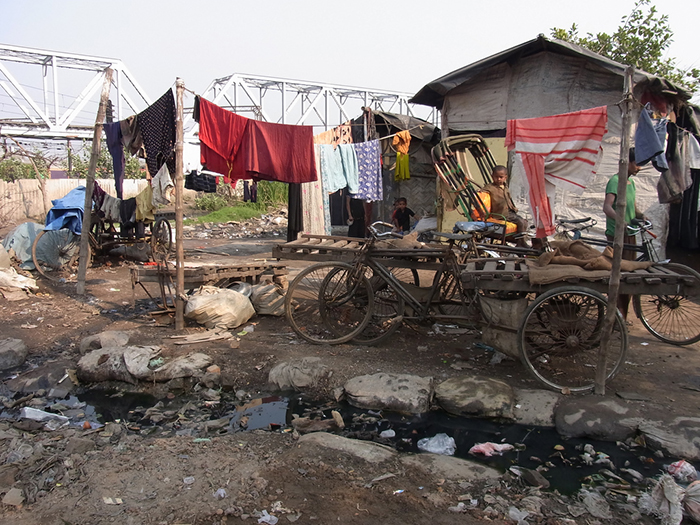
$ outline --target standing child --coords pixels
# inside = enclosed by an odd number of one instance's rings
[[[396,202],[396,209],[393,214],[392,221],[394,225],[394,231],[404,234],[410,232],[410,219],[412,216],[416,220],[421,219],[411,209],[407,207],[407,198],[399,197]]]

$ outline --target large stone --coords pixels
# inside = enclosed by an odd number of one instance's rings
[[[645,438],[647,444],[653,448],[665,450],[668,454],[691,461],[700,461],[700,418],[694,417],[676,417],[667,422],[653,421],[642,421],[639,426],[639,430]]]
[[[127,345],[130,337],[128,333],[121,331],[105,331],[98,334],[86,337],[81,341],[80,348],[81,354],[84,354],[90,350],[95,349],[111,347],[119,347]]]
[[[348,402],[353,406],[366,409],[385,410],[402,413],[418,414],[428,412],[432,393],[432,378],[426,378],[410,375],[399,374],[377,373],[379,374],[359,376],[351,379],[343,386]]]
[[[381,444],[365,441],[355,440],[323,432],[319,432],[302,435],[298,441],[300,447],[306,447],[314,445],[348,454],[364,460],[371,463],[379,463],[396,457],[399,454],[393,449]]]
[[[77,437],[72,437],[68,442],[65,450],[67,454],[74,454],[83,455],[87,452],[95,449],[95,443],[92,439]]]
[[[275,386],[281,390],[288,390],[290,389],[299,391],[317,386],[320,381],[329,376],[330,370],[326,365],[321,363],[321,359],[317,357],[306,357],[286,362],[279,363],[271,369],[268,378],[269,383]]]
[[[514,389],[516,400],[513,410],[513,415],[516,421],[516,423],[529,426],[554,427],[554,417],[555,409],[562,396],[558,393],[547,390],[535,389]]]
[[[637,404],[616,399],[593,397],[569,397],[561,400],[555,414],[555,425],[559,434],[566,437],[586,437],[608,441],[622,441],[634,435],[643,419],[642,414],[643,407]]]
[[[449,379],[438,385],[435,389],[435,397],[440,406],[446,411],[454,415],[490,418],[513,418],[514,394],[512,387],[504,382],[493,379],[474,376],[462,376]]]
[[[401,457],[401,462],[407,467],[420,469],[438,478],[457,481],[490,480],[501,478],[501,473],[496,469],[470,460],[436,454],[422,453],[423,454],[406,455]]]
[[[2,371],[14,368],[24,363],[28,353],[27,348],[23,341],[19,339],[7,338],[9,339],[0,340],[0,370]]]

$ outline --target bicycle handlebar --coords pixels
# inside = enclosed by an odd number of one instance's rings
[[[403,238],[403,236],[399,234],[392,231],[386,232],[380,232],[377,228],[377,226],[385,226],[393,229],[395,225],[381,221],[376,221],[367,228],[375,239],[382,239],[390,237],[399,238]]]

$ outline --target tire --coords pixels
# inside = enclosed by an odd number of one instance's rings
[[[602,294],[583,287],[561,287],[542,294],[528,306],[518,332],[518,342],[521,360],[539,381],[548,387],[557,391],[584,392],[592,390],[594,386],[601,335],[601,328],[607,306],[607,299]],[[612,380],[624,364],[628,345],[626,325],[617,309],[609,346],[606,367],[606,380]]]
[[[371,269],[367,268],[368,278],[371,284],[373,292],[373,303],[372,314],[368,323],[361,333],[352,339],[353,343],[370,346],[381,342],[392,336],[401,325],[405,309],[405,301],[381,276],[373,274]],[[400,281],[415,284],[418,278],[416,269],[398,268],[387,268]]]
[[[32,246],[32,258],[37,271],[44,277],[52,281],[69,280],[77,274],[78,269],[80,245],[80,236],[67,229],[45,230],[38,234]],[[91,250],[88,245],[88,268],[91,261]]]
[[[373,305],[373,295],[370,282],[363,276],[358,283],[350,277],[351,265],[343,263],[320,263],[308,267],[298,274],[290,284],[285,297],[285,314],[290,325],[299,336],[309,342],[317,344],[337,344],[344,343],[359,335],[369,322]]]
[[[168,257],[172,249],[172,230],[169,221],[164,219],[158,219],[154,224],[151,230],[151,257],[157,262]]]
[[[700,341],[700,274],[694,270],[681,264],[670,263],[663,266],[677,273],[694,277],[698,283],[694,286],[686,286],[687,293],[680,295],[665,295],[659,296],[649,295],[633,296],[633,304],[635,313],[647,330],[658,339],[669,344],[680,345],[687,345]]]

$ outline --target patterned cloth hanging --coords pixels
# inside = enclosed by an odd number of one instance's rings
[[[167,163],[168,168],[171,173],[175,173],[175,158],[174,149],[176,138],[176,108],[175,101],[171,88],[153,104],[137,115],[137,121],[141,132],[146,153],[146,162],[151,178],[156,175],[163,163]]]

